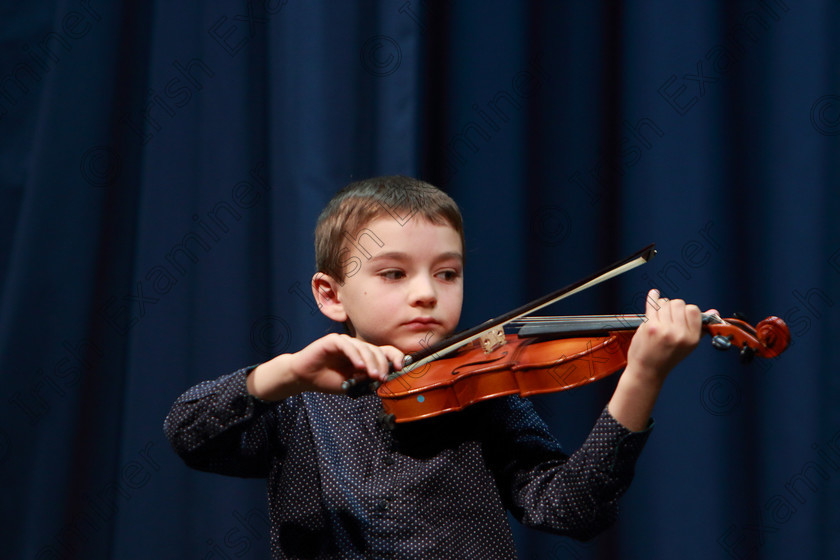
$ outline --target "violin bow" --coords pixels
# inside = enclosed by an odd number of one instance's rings
[[[466,344],[483,337],[489,332],[497,331],[509,323],[626,272],[646,263],[656,255],[655,244],[651,244],[646,247],[623,259],[583,279],[534,300],[524,305],[457,334],[446,338],[404,358],[404,366],[401,370],[390,373],[388,377],[389,381],[406,374],[430,362],[452,353]],[[362,386],[372,384],[350,379],[343,383],[342,388],[346,391],[353,390],[354,395],[364,391]]]

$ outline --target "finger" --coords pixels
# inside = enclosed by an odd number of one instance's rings
[[[377,359],[371,350],[368,344],[346,335],[341,335],[339,342],[338,350],[346,356],[351,363],[354,370],[343,373],[349,378],[353,378],[359,380],[369,377],[370,373],[374,371],[374,375],[378,375]]]
[[[384,368],[381,353],[378,353],[376,347],[365,342],[359,341],[354,339],[354,342],[357,346],[364,360],[364,369],[370,377],[379,377]]]
[[[702,333],[702,314],[698,306],[693,304],[688,304],[685,308],[685,313],[687,325],[698,341]]]
[[[689,317],[688,303],[681,299],[675,299],[670,301],[669,306],[673,322],[673,328],[678,340],[684,341],[690,344],[694,343],[695,339],[699,339],[699,330],[694,324],[694,320]]]
[[[360,351],[353,343],[353,339],[346,335],[339,335],[334,340],[333,349],[331,350],[341,354],[349,361],[353,369],[357,370],[361,370],[365,368],[365,361]],[[353,372],[346,372],[347,377],[351,377]]]
[[[658,310],[660,306],[659,301],[659,291],[656,289],[651,289],[648,293],[646,300],[646,305],[645,314],[648,319],[655,319]]]
[[[687,324],[685,313],[686,304],[684,300],[680,299],[668,300],[668,309],[671,317],[675,324],[679,326],[682,330],[686,328]]]
[[[383,346],[380,347],[385,354],[388,360],[393,366],[396,371],[403,369],[404,365],[404,358],[405,354],[394,346]]]
[[[676,301],[680,300],[671,300],[665,297],[661,297],[658,301],[659,308],[657,312],[657,315],[660,321],[669,323],[673,322],[673,308],[672,304]]]
[[[386,348],[394,348],[392,347],[381,347],[368,343],[359,341],[364,351],[370,353],[370,365],[367,370],[368,376],[376,379],[380,381],[386,381],[387,377],[391,370],[391,359]]]
[[[386,377],[390,370],[390,362],[382,347],[372,346],[371,350],[376,362],[375,371],[370,372],[371,376],[376,378],[382,380]]]

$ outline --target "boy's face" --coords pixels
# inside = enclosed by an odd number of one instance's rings
[[[376,345],[392,345],[407,353],[416,351],[449,335],[458,324],[463,298],[463,249],[459,234],[449,225],[437,225],[415,215],[403,225],[390,216],[371,221],[355,239],[348,237],[347,248],[351,251],[343,262],[356,265],[347,271],[343,285],[334,282],[338,302],[350,323],[357,338]]]

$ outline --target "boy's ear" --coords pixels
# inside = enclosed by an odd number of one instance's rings
[[[311,286],[316,303],[323,314],[334,321],[344,323],[347,319],[347,315],[345,311],[338,292],[338,288],[340,284],[336,279],[329,275],[318,271],[312,278]]]

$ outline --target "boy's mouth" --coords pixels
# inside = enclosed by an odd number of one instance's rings
[[[419,317],[406,322],[402,325],[410,328],[423,329],[428,329],[435,326],[440,325],[439,321],[433,318],[429,317]]]

